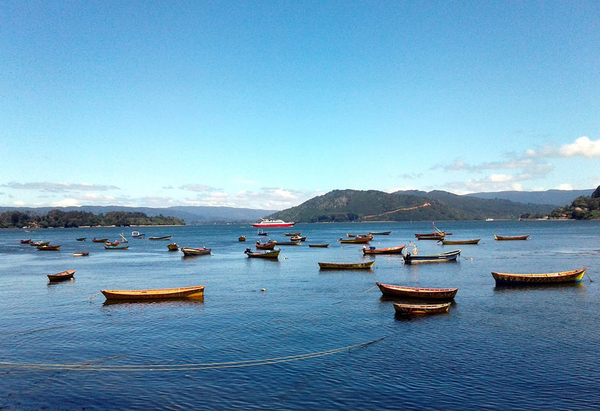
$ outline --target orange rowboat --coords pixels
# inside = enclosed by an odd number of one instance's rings
[[[400,286],[396,285],[384,284],[377,282],[376,284],[384,295],[388,296],[412,298],[427,299],[450,300],[454,298],[458,290],[457,288],[424,288]]]
[[[150,300],[175,299],[184,298],[203,298],[205,286],[194,286],[192,287],[173,288],[161,289],[133,290],[101,290],[102,294],[109,300],[147,301]]]
[[[374,247],[366,248],[368,247],[363,247],[363,254],[367,255],[368,254],[402,254],[402,252],[406,246],[407,245],[402,245],[402,246],[378,249]]]

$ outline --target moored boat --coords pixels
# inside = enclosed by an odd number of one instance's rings
[[[324,262],[318,262],[320,269],[371,269],[375,262],[376,261],[368,261],[370,262],[350,263],[346,263]]]
[[[181,250],[185,257],[186,256],[211,255],[211,249],[209,248],[204,248],[206,247],[199,248],[181,247]]]
[[[283,235],[291,237],[296,236],[300,236],[303,234],[300,232],[296,232],[298,233],[286,233]]]
[[[26,239],[28,240],[20,240],[20,244],[29,244],[31,243],[31,239]]]
[[[242,242],[246,241],[246,237],[247,236],[243,235],[238,237],[238,241]]]
[[[145,238],[145,234],[141,233],[138,231],[132,231],[131,236],[132,238],[141,239]]]
[[[269,233],[264,231],[261,229],[259,229],[257,235],[260,236],[268,236]]]
[[[329,243],[323,243],[319,244],[311,244],[307,245],[310,247],[317,248],[327,248],[329,245]]]
[[[295,225],[295,223],[293,222],[286,222],[282,220],[278,219],[263,219],[261,218],[259,222],[253,224],[252,226],[255,227],[291,227]]]
[[[384,295],[398,297],[425,299],[449,300],[454,298],[458,290],[457,288],[430,288],[412,287],[384,284],[377,282],[376,284]]]
[[[152,236],[147,239],[151,240],[170,240],[172,237],[172,235],[167,235],[165,236]]]
[[[259,241],[256,242],[255,246],[257,249],[264,250],[270,250],[274,249],[274,248],[277,243],[277,241],[271,241],[271,240],[265,243],[262,243]]]
[[[67,270],[59,273],[46,275],[48,276],[49,281],[53,282],[66,280],[71,279],[73,278],[75,271],[76,270]]]
[[[383,248],[378,249],[374,247],[363,247],[363,254],[367,255],[368,254],[402,254],[403,250],[405,249],[406,245],[403,245],[395,247]]]
[[[347,239],[341,238],[340,237],[339,242],[345,244],[364,244],[369,243],[369,241],[373,238],[371,237],[356,237],[352,238],[345,238]]]
[[[107,300],[123,300],[136,301],[169,299],[188,298],[202,298],[204,293],[205,286],[195,286],[191,287],[172,288],[162,289],[130,290],[100,290]]]
[[[494,235],[495,240],[504,241],[524,240],[526,240],[528,239],[530,235],[512,236],[506,236]]]
[[[59,245],[49,246],[51,245],[42,245],[37,247],[38,251],[59,251],[61,246]]]
[[[179,246],[175,243],[171,243],[170,245],[169,243],[167,247],[169,251],[177,251],[179,250]]]
[[[105,245],[104,248],[106,250],[128,250],[129,246],[130,245],[124,246],[111,246]]]
[[[492,272],[492,275],[496,282],[496,285],[533,285],[559,283],[580,282],[585,274],[586,268],[561,272],[548,273],[530,274],[501,273],[499,272]]]
[[[111,247],[115,247],[119,245],[120,243],[120,241],[116,240],[114,242],[110,242],[110,241],[105,242],[105,245]]]
[[[442,262],[446,262],[455,261],[460,254],[462,250],[454,250],[449,252],[432,255],[420,255],[412,253],[403,254],[405,264],[425,263]]]
[[[346,236],[349,238],[363,238],[367,237],[372,239],[373,235],[371,233],[367,234],[351,234],[347,233]]]
[[[307,236],[302,237],[300,236],[293,236],[289,238],[291,239],[289,240],[294,241],[299,241],[303,242],[306,241],[307,237]]]
[[[445,240],[438,240],[444,245],[474,245],[479,243],[480,239],[462,240],[447,240],[443,239]]]
[[[248,248],[243,252],[250,258],[264,258],[277,259],[279,255],[281,250],[278,248],[279,249],[270,250],[262,252],[254,252],[249,248]]]
[[[50,244],[50,241],[38,241],[36,242],[30,242],[29,245],[32,246],[38,247],[41,246],[46,246]]]
[[[385,231],[383,232],[371,232],[368,234],[373,235],[390,235],[391,233],[391,231]]]
[[[93,237],[92,242],[99,243],[106,243],[108,240],[108,238],[94,238]]]
[[[82,252],[77,252],[73,253],[74,258],[75,257],[78,257],[89,256],[90,253],[87,251],[80,251]]]
[[[300,245],[300,242],[298,241],[288,241],[286,242],[276,242],[278,246],[296,246]]]
[[[79,237],[81,238],[77,238],[76,241],[86,241],[86,237]]]
[[[447,234],[444,232],[435,232],[433,233],[416,233],[415,236],[418,240],[443,240]]]
[[[398,315],[409,316],[425,315],[443,313],[449,312],[450,302],[447,303],[433,304],[416,304],[394,303],[394,307],[395,311]]]

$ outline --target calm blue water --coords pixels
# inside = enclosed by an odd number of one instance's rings
[[[413,241],[415,232],[431,232],[431,223],[311,224],[271,230],[270,238],[283,240],[285,231],[301,231],[313,243],[330,242],[330,248],[283,247],[279,262],[247,259],[242,252],[258,238],[251,226],[168,227],[143,229],[147,236],[172,234],[179,246],[212,247],[214,255],[183,259],[180,252],[167,252],[168,242],[130,239],[128,251],[105,251],[102,245],[89,242],[92,237],[118,238],[121,228],[35,230],[31,233],[14,230],[0,230],[0,361],[13,363],[94,364],[96,370],[38,370],[0,366],[0,409],[128,410],[167,409],[401,409],[405,410],[474,409],[598,409],[600,366],[600,224],[596,222],[494,222],[439,222],[437,227],[454,233],[453,239],[483,238],[478,246],[462,246],[462,258],[456,263],[405,266],[399,256],[362,257],[361,245],[340,245],[336,240],[347,233],[392,230],[391,236],[378,236],[371,244],[383,248]],[[460,288],[449,314],[406,320],[395,318],[392,302],[383,300],[375,282],[418,286]],[[205,301],[106,305],[98,290],[178,287],[205,284]],[[592,279],[577,285],[524,288],[496,288],[489,271],[538,272],[569,270],[586,266]],[[245,367],[206,369],[172,369],[184,364],[238,362],[315,353],[384,338],[381,342],[331,355],[273,364],[261,362]],[[319,272],[317,261],[357,262],[373,258],[377,261],[372,271]],[[18,241],[29,237],[63,245],[60,252],[41,252]],[[46,274],[75,268],[75,281],[48,285]],[[456,246],[442,246],[432,241],[419,241],[420,254],[453,250]],[[530,241],[495,242],[492,234],[506,235],[532,234]],[[103,370],[100,366],[141,366],[139,370]],[[73,258],[73,251],[90,250],[90,257]],[[147,366],[174,364],[170,371]],[[241,233],[249,236],[246,244],[236,241]],[[86,244],[74,239],[86,235]]]

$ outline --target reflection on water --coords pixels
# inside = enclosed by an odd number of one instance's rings
[[[456,238],[482,238],[478,247],[464,247],[460,263],[404,265],[400,255],[363,256],[362,247],[336,243],[347,232],[393,231],[389,236],[375,237],[370,244],[380,249],[409,243],[417,232],[431,232],[431,222],[297,225],[313,243],[331,243],[329,248],[310,248],[305,244],[282,248],[279,260],[265,262],[247,258],[237,237],[246,235],[250,243],[259,239],[254,228],[244,225],[181,227],[143,227],[147,236],[171,235],[177,244],[198,244],[199,237],[214,255],[184,258],[167,250],[163,241],[130,240],[128,253],[103,252],[102,244],[87,243],[92,255],[86,259],[72,258],[72,253],[82,248],[76,237],[117,238],[124,229],[110,228],[38,230],[26,236],[19,230],[0,230],[0,375],[0,407],[11,409],[145,410],[150,409],[236,409],[297,410],[380,409],[429,410],[449,409],[537,410],[542,408],[579,410],[597,407],[596,376],[600,374],[600,281],[542,286],[496,287],[490,272],[553,272],[586,266],[592,279],[599,273],[600,222],[435,222],[440,229],[454,232]],[[407,318],[396,316],[392,302],[407,301],[382,297],[374,282],[420,287],[460,288],[449,313]],[[205,285],[205,299],[106,303],[98,293],[103,289],[149,289]],[[139,371],[87,370],[78,366],[50,371],[9,368],[6,363],[129,365],[231,363],[237,368]],[[318,261],[358,262],[375,260],[372,270],[319,270]],[[41,253],[19,240],[30,237],[62,245],[58,253]],[[494,232],[531,233],[530,241],[512,242],[493,241]],[[76,280],[49,285],[45,274],[77,269]],[[434,242],[419,242],[419,254],[437,254],[448,248]],[[377,342],[327,357],[315,354],[376,340]],[[270,230],[269,239],[286,242],[285,229]],[[301,361],[271,363],[267,360],[301,355]],[[556,347],[573,347],[574,338],[583,350],[561,350]]]

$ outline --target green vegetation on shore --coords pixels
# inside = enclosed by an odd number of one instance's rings
[[[598,186],[591,196],[581,196],[577,198],[569,205],[557,208],[552,212],[551,216],[555,218],[565,218],[581,220],[600,219],[600,186]]]
[[[94,214],[90,212],[78,211],[71,211],[65,212],[58,210],[52,210],[47,213],[40,214],[27,212],[15,211],[6,211],[0,214],[0,228],[21,228],[25,227],[38,228],[48,228],[90,226],[127,226],[150,225],[185,225],[184,221],[174,217],[161,215],[152,217],[140,212],[127,212],[119,211],[109,212],[105,214]]]

